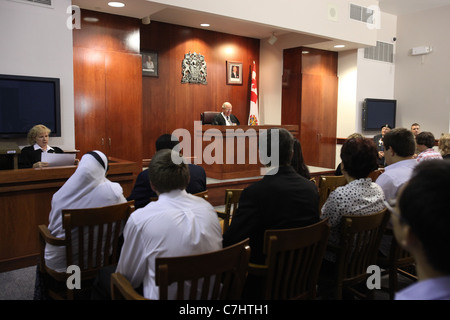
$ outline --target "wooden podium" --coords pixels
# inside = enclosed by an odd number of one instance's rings
[[[201,159],[199,159],[198,149],[195,155],[196,163],[200,165],[205,169],[207,177],[221,180],[230,179],[261,176],[261,169],[265,166],[260,162],[258,149],[259,137],[260,133],[271,128],[283,128],[291,132],[294,137],[298,138],[298,125],[274,125],[252,126],[243,125],[237,126],[226,126],[202,125],[200,130],[196,130],[195,135],[195,145],[201,147]]]
[[[67,180],[76,170],[76,166],[67,166],[63,167],[51,167],[35,169],[0,170],[0,272],[11,270],[36,264],[38,259],[39,247],[37,225],[42,224],[47,224],[51,207],[52,196]],[[110,180],[121,184],[125,197],[131,193],[137,173],[139,169],[137,163],[116,159],[110,159],[110,167],[107,176]]]

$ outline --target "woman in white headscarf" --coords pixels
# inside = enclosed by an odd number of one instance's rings
[[[65,238],[65,231],[62,226],[62,220],[61,211],[64,209],[74,209],[99,207],[112,205],[126,202],[121,185],[110,181],[106,177],[106,173],[108,169],[108,159],[101,151],[93,151],[84,155],[79,163],[78,167],[74,173],[58,191],[53,195],[52,202],[52,207],[49,218],[49,224],[48,228],[52,235],[59,238]],[[47,244],[45,250],[45,259],[47,266],[56,271],[61,272],[66,272],[66,267],[65,247],[60,247]],[[75,241],[77,238],[75,233],[73,236]]]

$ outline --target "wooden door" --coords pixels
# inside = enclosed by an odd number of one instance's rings
[[[337,112],[336,108],[337,98],[337,77],[333,76],[326,76],[310,74],[302,74],[301,120],[300,125],[300,140],[305,161],[309,165],[329,168],[333,168],[335,164],[336,130],[336,120]]]
[[[76,149],[80,150],[80,157],[87,152],[93,150],[98,150],[107,153],[105,135],[106,130],[105,107],[105,57],[102,52],[91,49],[79,47],[74,47],[74,110],[75,132],[75,145]]]
[[[142,80],[141,55],[118,52],[107,52],[105,58],[105,96],[106,111],[105,115],[106,121],[106,131],[105,136],[108,148],[108,155],[114,157],[126,160],[134,161],[140,163],[142,162]]]

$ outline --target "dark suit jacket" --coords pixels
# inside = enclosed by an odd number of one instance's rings
[[[137,209],[146,206],[150,201],[150,197],[157,197],[157,194],[151,189],[149,177],[148,173],[148,169],[141,171],[137,178],[136,182],[130,195],[127,199],[128,201],[135,200],[135,208]],[[193,194],[207,190],[206,189],[206,174],[204,169],[200,166],[192,164],[189,164],[190,178],[189,183],[186,189],[187,192]]]
[[[18,167],[21,168],[32,168],[33,164],[37,162],[41,161],[41,157],[42,151],[41,149],[34,150],[34,146],[27,146],[22,149],[18,161]],[[52,147],[54,150],[50,150],[47,152],[52,153],[64,153],[64,151],[58,147]]]
[[[382,143],[380,143],[380,141],[382,138],[382,134],[379,134],[375,136],[374,135],[373,140],[374,142],[377,147],[377,150],[380,151],[384,151],[384,144]],[[381,166],[385,166],[385,157],[381,158],[377,158],[378,165]]]
[[[221,113],[217,115],[216,116],[212,121],[212,125],[226,125],[226,122]],[[230,119],[232,123],[237,123],[235,124],[240,125],[240,123],[237,117],[232,114],[230,115]]]
[[[263,246],[265,229],[280,229],[302,227],[315,223],[319,221],[318,200],[319,198],[317,189],[314,183],[296,173],[292,166],[279,167],[278,173],[274,175],[265,175],[263,179],[244,189],[241,195],[238,208],[233,218],[229,227],[223,236],[223,247],[229,246],[250,237],[251,256],[250,261],[256,263],[264,263]]]

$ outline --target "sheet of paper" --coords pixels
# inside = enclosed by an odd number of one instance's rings
[[[47,162],[49,165],[49,167],[62,166],[74,165],[75,158],[75,154],[57,153],[48,153],[44,152],[41,156],[41,162]]]

